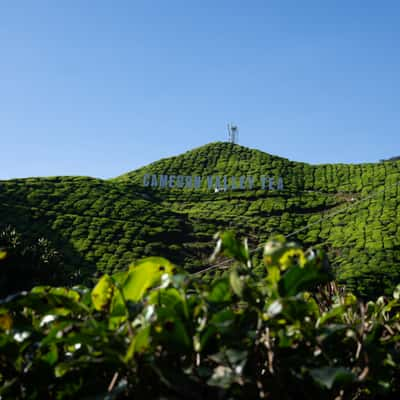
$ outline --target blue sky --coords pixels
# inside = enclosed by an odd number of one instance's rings
[[[164,157],[174,155],[209,142],[226,139],[226,123],[232,121],[240,127],[240,144],[296,160],[314,163],[337,162],[370,162],[400,154],[400,23],[400,3],[395,1],[273,1],[243,0],[93,1],[37,1],[3,2],[0,6],[0,134],[1,140],[0,179],[18,177],[60,175],[85,175],[108,178],[118,175]]]

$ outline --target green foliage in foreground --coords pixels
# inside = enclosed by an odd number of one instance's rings
[[[234,266],[205,280],[175,269],[174,265],[162,258],[148,258],[134,264],[126,271],[101,277],[92,290],[82,287],[67,288],[39,287],[10,297],[0,302],[0,398],[65,399],[71,398],[110,399],[136,398],[141,399],[256,399],[261,398],[284,399],[389,399],[400,394],[400,287],[391,298],[381,297],[375,302],[363,303],[350,294],[340,293],[331,281],[331,272],[322,252],[302,249],[277,237],[267,243],[264,252],[264,265],[252,267],[246,244],[240,242],[230,233],[220,234],[215,256],[221,253],[236,260]]]

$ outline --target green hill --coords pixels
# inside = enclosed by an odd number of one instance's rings
[[[162,255],[187,268],[195,270],[207,264],[207,259],[213,246],[213,234],[218,230],[231,228],[248,237],[250,247],[254,248],[273,233],[292,234],[292,238],[309,245],[319,244],[327,249],[334,262],[338,278],[365,295],[383,287],[390,289],[400,278],[400,211],[399,200],[400,162],[350,165],[339,164],[315,165],[291,161],[256,150],[228,143],[212,143],[177,156],[164,159],[111,180],[103,180],[81,177],[30,178],[5,181],[0,182],[0,220],[2,224],[12,224],[19,230],[28,234],[45,236],[64,252],[70,263],[86,268],[109,272],[123,268],[132,260],[151,254]],[[174,176],[183,186],[187,186],[184,177],[192,176],[192,188],[157,188],[151,186],[152,175]],[[246,180],[246,189],[223,190],[223,176],[235,178],[239,186],[239,176],[254,177],[254,186],[251,190]],[[207,187],[207,176],[221,176],[221,190],[216,191]],[[203,177],[199,189],[193,189],[195,176]],[[283,177],[283,190],[276,190],[279,177]],[[274,190],[268,190],[268,178],[273,178]],[[266,176],[266,189],[261,189],[261,176]]]

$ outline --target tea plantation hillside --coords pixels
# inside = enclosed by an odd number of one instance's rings
[[[162,255],[187,268],[195,270],[205,265],[213,245],[212,236],[217,230],[231,228],[248,237],[250,247],[254,248],[273,233],[292,234],[292,238],[309,245],[319,245],[328,250],[339,278],[365,296],[383,288],[390,292],[394,284],[400,280],[400,212],[399,197],[400,161],[371,164],[347,165],[312,165],[296,162],[230,143],[212,143],[177,156],[161,160],[108,181],[82,177],[31,178],[0,182],[0,216],[2,224],[10,224],[31,235],[45,235],[64,250],[73,264],[108,272],[122,268],[132,260],[151,254]],[[203,176],[199,189],[152,187],[150,181],[153,175],[186,176]],[[254,187],[240,190],[211,190],[207,188],[206,176],[254,177]],[[261,189],[261,176],[274,178],[272,190]],[[278,177],[283,177],[283,190],[277,190]]]
[[[158,201],[137,188],[131,186],[127,189],[125,185],[84,177],[55,177],[53,178],[30,178],[2,182],[0,192],[0,218],[3,225],[11,224],[19,231],[31,236],[43,236],[50,239],[66,256],[69,262],[77,266],[110,272],[116,269],[123,268],[135,258],[156,253],[167,254],[171,260],[180,261],[184,260],[185,251],[181,245],[192,228],[185,221],[184,216],[165,209]]]

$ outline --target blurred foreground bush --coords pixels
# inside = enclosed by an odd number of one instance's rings
[[[363,303],[351,294],[339,291],[332,279],[327,261],[323,253],[302,248],[279,237],[274,238],[265,245],[263,266],[252,267],[246,243],[236,239],[231,232],[220,234],[214,256],[224,255],[232,259],[232,266],[209,277],[190,275],[179,270],[167,260],[154,257],[145,259],[131,266],[128,271],[103,276],[92,290],[80,285],[71,289],[42,286],[0,300],[0,399],[67,399],[71,398],[104,399],[142,398],[151,399],[312,399],[390,399],[400,394],[400,286],[391,298],[382,297],[373,302]],[[0,267],[7,258],[3,253]]]

